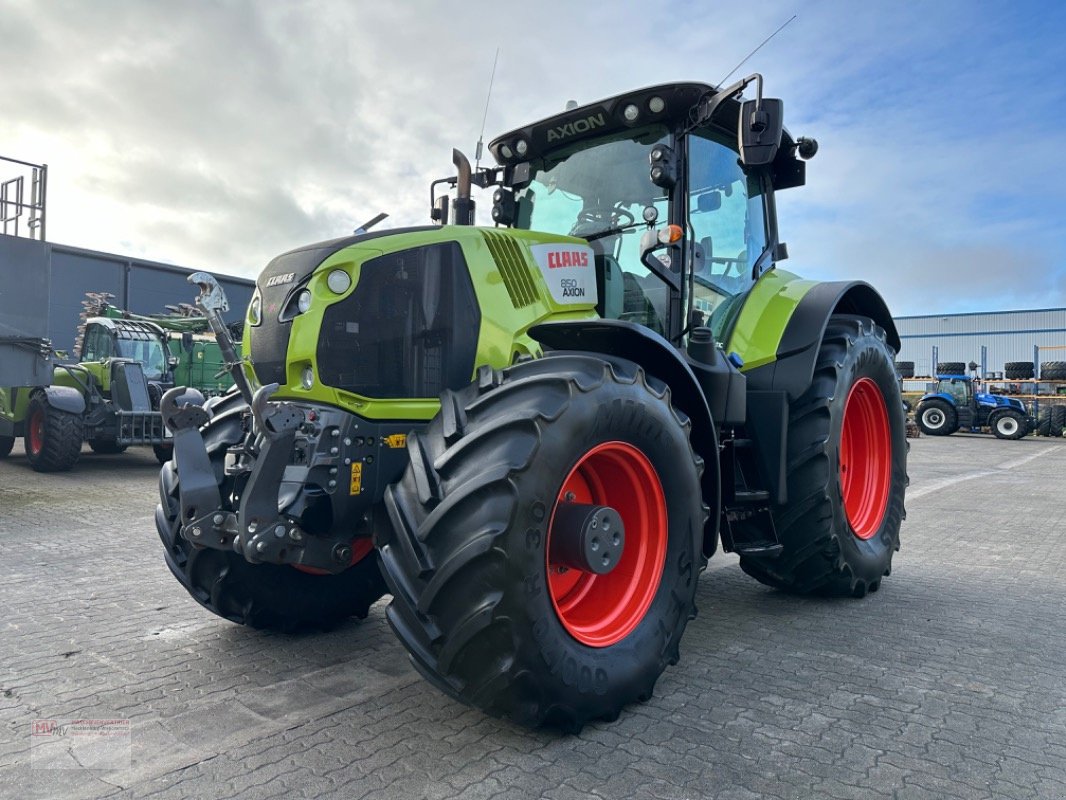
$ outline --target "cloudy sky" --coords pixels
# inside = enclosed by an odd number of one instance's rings
[[[485,138],[562,109],[568,98],[586,102],[643,85],[674,80],[719,81],[741,58],[794,13],[798,17],[741,70],[765,74],[767,94],[784,98],[791,133],[817,137],[822,149],[808,167],[808,185],[779,196],[782,235],[792,255],[787,268],[821,280],[860,276],[883,290],[896,314],[1066,306],[1066,3],[846,0],[662,0],[656,3],[509,2],[206,0],[0,0],[0,155],[49,165],[48,237],[51,241],[252,277],[273,255],[304,243],[344,234],[382,210],[391,225],[427,223],[429,180],[451,174],[450,149],[456,145],[473,157],[496,46],[501,49]]]

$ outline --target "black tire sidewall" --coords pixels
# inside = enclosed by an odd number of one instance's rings
[[[838,444],[829,450],[829,463],[834,530],[841,531],[837,538],[843,557],[855,576],[869,585],[881,579],[891,562],[892,554],[898,545],[898,526],[904,512],[904,496],[907,483],[906,462],[907,448],[905,418],[899,398],[899,390],[890,350],[882,339],[869,333],[862,333],[854,341],[848,351],[838,376],[837,391],[830,405],[832,440]],[[863,539],[856,535],[848,520],[844,504],[839,464],[841,435],[846,401],[851,387],[862,378],[869,378],[878,387],[885,405],[891,444],[891,465],[887,504],[878,529],[870,538]]]
[[[573,706],[569,696],[607,693],[633,696],[647,690],[672,656],[692,610],[696,581],[702,564],[700,550],[704,516],[698,473],[692,459],[688,436],[665,403],[646,403],[646,394],[632,391],[632,386],[607,383],[605,387],[614,397],[595,392],[576,396],[564,414],[547,429],[536,457],[536,467],[513,478],[522,501],[505,538],[510,575],[499,609],[511,619],[520,662],[541,663],[548,668],[540,683],[547,695]],[[549,593],[546,553],[547,531],[552,509],[565,477],[581,457],[598,444],[620,440],[640,449],[657,471],[666,502],[669,528],[667,547],[659,588],[643,619],[625,639],[606,647],[590,647],[571,637],[558,617]]]

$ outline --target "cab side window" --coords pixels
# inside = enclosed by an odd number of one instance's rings
[[[762,183],[758,175],[747,176],[740,166],[737,151],[714,133],[704,132],[689,136],[688,222],[693,251],[694,281],[694,308],[720,323],[711,327],[723,328],[730,309],[739,309],[739,302],[728,302],[746,293],[755,281],[754,268],[767,245],[767,237]]]

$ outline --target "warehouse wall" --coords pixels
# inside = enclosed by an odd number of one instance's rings
[[[109,292],[115,296],[114,305],[136,313],[152,314],[165,313],[165,304],[193,303],[198,290],[185,279],[196,270],[177,266],[57,244],[0,236],[0,285],[7,289],[18,287],[19,299],[29,313],[46,322],[44,335],[51,339],[55,349],[72,351],[85,292]],[[254,287],[252,280],[213,273],[225,291],[230,305],[227,321],[236,321],[243,317]]]
[[[1039,361],[1066,361],[1066,308],[1050,309],[900,317],[895,319],[903,343],[897,361],[914,361],[916,375],[930,375],[934,367],[932,363],[932,347],[937,346],[939,361],[981,362],[981,347],[986,347],[986,371],[1001,372],[1006,361],[1033,361],[1033,347],[1064,349],[1042,349]]]

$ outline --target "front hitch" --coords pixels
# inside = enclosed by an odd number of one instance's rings
[[[179,497],[182,528],[181,533],[194,546],[236,551],[251,563],[272,563],[305,566],[332,573],[340,572],[350,565],[352,553],[350,542],[309,535],[291,518],[279,512],[279,488],[293,448],[296,431],[305,421],[305,412],[288,402],[270,402],[269,398],[279,387],[275,383],[256,390],[251,405],[254,424],[252,437],[253,447],[245,445],[243,449],[254,461],[236,513],[224,509],[218,486],[219,479],[208,455],[201,429],[212,416],[203,406],[204,398],[199,392],[176,386],[164,394],[159,405],[164,422],[174,435],[174,467],[180,476]]]

